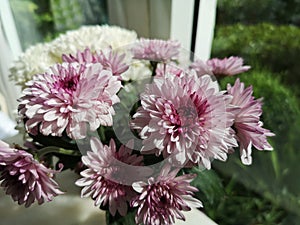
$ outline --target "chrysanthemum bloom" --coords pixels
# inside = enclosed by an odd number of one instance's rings
[[[101,36],[103,42],[106,46],[106,48],[109,47],[119,52],[123,52],[123,50],[129,50],[130,45],[134,43],[137,39],[137,34],[134,30],[130,30],[116,26],[108,25],[102,25],[101,28],[102,29]]]
[[[48,68],[56,63],[62,63],[61,58],[63,54],[76,54],[78,50],[83,51],[87,48],[91,49],[92,52],[98,51],[102,49],[112,48],[114,52],[120,54],[129,52],[128,48],[129,48],[131,44],[135,42],[137,38],[136,32],[115,26],[102,25],[104,26],[94,25],[96,26],[83,26],[76,30],[72,30],[60,35],[50,42],[35,45],[27,49],[14,63],[10,69],[10,78],[25,89],[25,83],[31,80],[36,73],[44,73]],[[126,54],[126,59],[123,60],[128,62],[132,59],[132,54]]]
[[[243,65],[243,59],[240,57],[230,56],[232,57],[222,59],[214,58],[207,61],[206,64],[210,67],[212,71],[215,76],[230,76],[234,75],[248,71],[251,67],[246,65]]]
[[[173,62],[169,63],[162,63],[158,64],[157,68],[156,69],[156,76],[161,77],[165,75],[166,74],[172,74],[176,76],[181,76],[184,71],[183,69]]]
[[[69,31],[65,33],[58,36],[57,38],[50,42],[51,46],[51,54],[57,58],[57,61],[61,59],[62,54],[75,54],[78,50],[82,51],[88,47],[93,52],[111,47],[115,51],[119,53],[123,53],[128,50],[128,45],[134,43],[137,38],[136,32],[115,26],[101,25],[103,26],[96,25],[91,26],[83,26],[78,29]]]
[[[28,207],[36,201],[40,204],[44,203],[46,201],[50,201],[56,196],[64,193],[59,190],[58,184],[52,179],[54,173],[58,172],[45,167],[45,166],[34,159],[32,155],[22,150],[13,149],[9,147],[9,145],[1,141],[0,142],[0,170],[1,178],[0,176],[1,185],[5,190],[7,194],[12,196],[13,200],[18,202],[19,205],[25,204],[25,207]]]
[[[129,69],[123,72],[121,66],[121,70],[114,70],[114,72],[121,74],[122,80],[128,81],[129,80],[139,80],[151,77],[151,72],[148,65],[145,63],[132,60],[133,54],[129,49],[136,40],[137,36],[136,32],[115,26],[101,25],[103,26],[83,26],[77,30],[69,31],[65,34],[61,34],[58,38],[51,42],[52,49],[51,50],[51,55],[55,55],[57,57],[61,57],[62,54],[71,54],[75,55],[78,50],[82,51],[88,47],[92,52],[96,52],[100,50],[111,49],[119,58],[114,58],[114,54],[108,56],[105,51],[105,56],[114,65],[118,64],[117,68],[120,68],[120,64],[117,63],[118,59],[120,59],[127,64],[131,64],[130,65]],[[122,54],[125,54],[125,58],[122,59]]]
[[[76,62],[80,64],[81,64],[100,63],[97,58],[97,54],[96,52],[94,53],[88,48],[87,48],[82,51],[78,50],[76,54],[77,55],[69,54],[63,54],[62,57],[62,61],[64,62],[71,63]]]
[[[237,145],[236,141],[230,132],[230,123],[232,115],[226,109],[230,96],[225,96],[219,91],[218,84],[208,76],[197,77],[196,72],[180,77],[171,74],[167,74],[163,77],[154,79],[153,84],[147,86],[144,93],[141,94],[141,106],[134,115],[131,124],[132,128],[138,130],[144,145],[141,151],[144,153],[156,153],[156,155],[162,154],[165,158],[170,155],[179,153],[179,161],[184,165],[189,160],[193,163],[203,165],[209,169],[211,165],[211,159],[226,160],[227,156],[228,150]],[[187,158],[183,157],[185,154]]]
[[[121,84],[117,77],[113,76],[111,70],[104,70],[101,64],[80,65],[76,63],[65,63],[56,65],[43,74],[37,74],[32,81],[28,82],[28,87],[23,92],[24,96],[20,99],[19,112],[24,118],[26,128],[31,134],[36,135],[39,131],[44,135],[61,136],[64,130],[71,139],[80,139],[85,137],[88,129],[95,131],[100,125],[107,126],[112,126],[112,115],[114,114],[113,105],[120,100],[116,94],[119,91]]]
[[[132,51],[134,55],[134,58],[138,59],[142,59],[154,61],[164,61],[164,62],[169,60],[178,58],[179,52],[180,44],[178,41],[170,40],[148,39],[141,38],[137,43],[133,46]]]
[[[121,55],[117,53],[112,52],[112,48],[108,49],[108,52],[101,51],[93,53],[91,51],[88,47],[83,51],[78,51],[76,55],[65,55],[65,54],[62,56],[63,62],[67,62],[69,63],[76,62],[81,64],[90,63],[100,63],[103,67],[103,69],[111,70],[113,75],[118,76],[125,72],[129,67],[124,61],[126,55],[124,54]]]
[[[28,48],[23,54],[19,56],[17,60],[15,60],[13,65],[10,69],[10,79],[15,80],[16,84],[21,85],[24,89],[25,87],[25,83],[30,80],[32,79],[33,75],[38,73],[42,73],[48,68],[56,63],[55,58],[54,59],[50,53],[50,48],[51,50],[50,44],[47,43],[43,44],[40,43],[35,45]]]
[[[122,80],[125,81],[139,81],[151,78],[152,72],[150,68],[150,63],[146,61],[136,60],[138,59],[133,59],[130,64],[130,66],[128,70],[121,74]]]
[[[175,223],[175,218],[185,221],[185,217],[181,211],[190,211],[192,206],[194,208],[202,207],[202,203],[197,199],[192,197],[193,194],[199,190],[189,184],[195,178],[195,174],[188,174],[176,177],[177,171],[170,172],[169,167],[164,167],[159,177],[155,178],[149,178],[148,183],[140,182],[134,183],[133,188],[140,194],[131,201],[131,207],[138,207],[137,213],[135,219],[137,224],[152,225],[162,225],[160,224],[170,225]]]
[[[105,206],[109,207],[109,212],[114,216],[118,210],[120,215],[124,216],[127,214],[128,204],[127,204],[136,194],[131,186],[122,183],[122,181],[127,182],[131,179],[138,179],[134,177],[134,171],[127,169],[125,165],[137,166],[141,165],[143,158],[131,154],[132,150],[122,145],[117,152],[115,143],[112,138],[109,146],[102,144],[97,138],[91,138],[91,151],[88,151],[86,156],[82,156],[82,162],[89,168],[81,172],[82,178],[76,181],[76,185],[83,187],[81,194],[82,197],[91,197],[95,202],[95,206]]]
[[[233,127],[236,132],[236,136],[240,146],[241,159],[244,164],[248,165],[252,163],[252,159],[251,154],[252,150],[252,146],[259,150],[273,150],[272,146],[268,143],[267,138],[269,136],[274,136],[274,134],[268,130],[262,127],[263,123],[259,120],[262,113],[262,104],[261,99],[256,100],[252,95],[253,91],[251,86],[244,88],[244,83],[241,83],[239,79],[237,79],[232,87],[228,83],[227,90],[229,95],[233,96],[231,104],[239,108],[236,112]]]
[[[206,64],[207,63],[202,60],[198,59],[199,60],[195,60],[190,66],[190,70],[191,69],[195,70],[198,76],[209,75],[214,75],[214,74],[211,67]]]

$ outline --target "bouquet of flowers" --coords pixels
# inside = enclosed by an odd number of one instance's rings
[[[253,147],[259,150],[273,150],[266,137],[275,135],[263,127],[260,117],[262,113],[262,100],[252,97],[252,87],[245,88],[238,78],[232,87],[229,83],[226,90],[220,90],[218,80],[225,76],[230,76],[247,71],[251,67],[243,65],[242,58],[233,56],[223,59],[214,58],[207,61],[200,60],[180,47],[180,42],[173,40],[162,40],[138,38],[136,32],[116,27],[115,26],[85,26],[79,29],[62,34],[52,41],[30,47],[20,56],[11,69],[11,78],[23,88],[22,96],[18,99],[19,130],[24,133],[24,143],[11,146],[0,141],[0,163],[1,185],[13,200],[28,207],[35,202],[39,204],[52,200],[55,196],[64,194],[55,180],[55,175],[69,168],[82,177],[75,182],[77,186],[82,187],[81,196],[93,198],[95,206],[107,211],[107,223],[126,216],[129,212],[134,214],[136,224],[173,224],[175,219],[186,220],[182,212],[201,207],[202,202],[193,195],[199,190],[190,184],[197,174],[190,174],[186,168],[196,167],[209,170],[213,159],[225,161],[228,154],[239,148],[241,161],[248,166],[252,162],[251,153]]]

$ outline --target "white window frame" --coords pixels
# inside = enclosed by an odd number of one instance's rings
[[[214,35],[215,22],[216,14],[217,0],[200,0],[198,15],[194,15],[195,0],[172,0],[171,27],[170,38],[179,40],[184,48],[191,50],[191,46],[193,25],[194,17],[198,17],[197,23],[197,27],[194,53],[197,58],[204,60],[210,59],[212,43]]]

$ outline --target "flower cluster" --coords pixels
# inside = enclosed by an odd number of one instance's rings
[[[266,137],[275,135],[264,127],[260,117],[262,113],[262,100],[252,97],[252,87],[245,88],[243,84],[238,78],[233,86],[228,84],[227,90],[220,90],[217,80],[223,76],[230,76],[247,71],[251,67],[243,65],[243,58],[231,57],[223,59],[197,60],[184,65],[178,64],[181,57],[180,43],[174,40],[138,39],[135,32],[112,26],[86,26],[76,30],[67,32],[50,42],[33,46],[23,53],[11,69],[11,78],[24,89],[18,101],[19,122],[24,125],[26,132],[25,137],[26,145],[9,146],[5,143],[0,142],[0,161],[1,185],[12,198],[20,204],[30,205],[36,201],[40,204],[50,200],[57,195],[63,194],[53,176],[65,169],[72,169],[83,177],[76,181],[76,185],[82,187],[81,196],[91,198],[96,206],[107,211],[113,217],[126,216],[128,212],[135,211],[135,223],[140,224],[174,224],[176,219],[185,220],[184,211],[202,207],[202,202],[193,195],[199,190],[190,183],[197,178],[197,174],[190,174],[188,168],[195,166],[210,169],[213,159],[225,161],[230,153],[239,148],[242,163],[248,165],[252,163],[251,154],[253,147],[259,150],[273,150]],[[130,137],[126,142],[118,137],[118,129],[124,130],[125,123],[128,128],[126,136]],[[127,116],[117,110],[121,107],[126,108]],[[49,168],[61,165],[64,167],[57,171]],[[53,161],[52,156],[57,157],[59,162]]]
[[[44,203],[45,200],[50,201],[56,196],[64,193],[59,190],[58,184],[52,179],[53,175],[57,172],[46,167],[33,158],[33,156],[26,151],[14,149],[9,147],[9,145],[1,141],[0,142],[0,168],[1,178],[0,176],[1,186],[6,190],[6,194],[12,195],[13,200],[18,202],[18,204],[25,204],[26,207],[29,207],[35,200],[40,204]]]

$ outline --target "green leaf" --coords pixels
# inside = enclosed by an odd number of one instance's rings
[[[109,225],[130,225],[135,224],[135,219],[134,219],[136,212],[136,210],[134,209],[129,209],[129,210],[126,216],[123,217],[118,214],[118,213],[114,216],[113,216],[108,212],[110,211],[106,211],[106,224]]]
[[[196,187],[200,190],[199,191],[196,195],[202,201],[203,201],[205,205],[205,201],[208,201],[209,204],[214,204],[218,202],[220,198],[221,198],[225,195],[224,190],[224,188],[221,180],[214,170],[204,170],[202,171],[198,168],[194,167],[194,168],[188,170],[188,173],[193,173],[197,174],[197,177],[192,181],[191,185]]]

